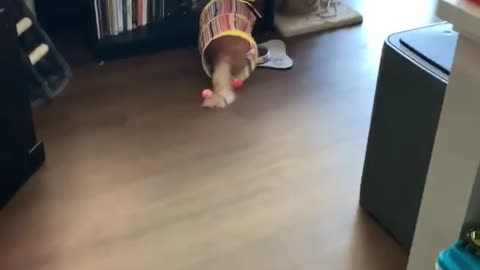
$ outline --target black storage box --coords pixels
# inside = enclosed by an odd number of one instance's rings
[[[450,24],[442,23],[391,35],[384,44],[371,122],[361,187],[360,204],[368,212],[406,249],[410,250],[429,166],[435,136],[458,37]]]

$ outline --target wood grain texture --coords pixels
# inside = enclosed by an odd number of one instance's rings
[[[46,143],[48,160],[46,165],[20,192],[0,215],[0,260],[2,269],[29,270],[125,270],[260,269],[264,270],[309,269],[405,270],[406,254],[358,208],[358,194],[381,45],[386,33],[430,20],[422,5],[415,4],[422,16],[405,17],[402,24],[395,20],[384,22],[384,17],[371,10],[379,6],[372,0],[356,5],[366,15],[365,26],[319,35],[289,40],[289,51],[297,65],[289,72],[260,70],[247,82],[236,103],[227,110],[213,111],[201,109],[200,90],[208,86],[208,81],[202,70],[195,50],[181,50],[108,63],[102,66],[84,65],[75,68],[74,79],[66,92],[53,105],[36,110],[38,134]],[[407,11],[412,7],[398,1],[387,1]]]

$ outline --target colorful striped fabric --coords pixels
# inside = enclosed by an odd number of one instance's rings
[[[200,26],[199,49],[201,54],[203,67],[208,76],[212,77],[212,71],[205,58],[205,50],[212,41],[223,36],[234,36],[242,38],[249,42],[251,46],[251,53],[247,54],[246,59],[248,64],[244,71],[239,74],[235,74],[236,79],[244,80],[249,77],[251,73],[255,68],[257,64],[258,54],[257,45],[251,34],[257,18],[260,16],[249,2],[244,0],[211,0],[202,11],[200,19]]]

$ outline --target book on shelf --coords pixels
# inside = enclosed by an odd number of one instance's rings
[[[132,0],[126,0],[126,18],[127,30],[129,31],[133,29],[132,9]]]
[[[109,7],[108,4],[109,4],[108,1],[99,1],[100,3],[100,10],[99,12],[102,19],[102,21],[100,25],[100,32],[97,34],[101,37],[100,38],[104,36],[104,34],[111,31],[111,24],[108,20],[108,18],[107,16]]]
[[[132,18],[132,29],[136,28],[137,26],[137,16],[138,18],[137,7],[138,7],[137,0],[131,0],[132,2],[131,7],[132,5],[132,12],[131,10]]]
[[[123,18],[123,0],[118,0],[117,3],[117,16],[118,32],[122,32],[124,31]]]
[[[121,13],[122,11],[122,16],[123,22],[122,20],[123,29],[124,31],[128,31],[128,25],[127,6],[127,0],[122,0],[122,8]]]
[[[148,15],[149,21],[155,21],[154,14],[155,8],[156,6],[154,1],[152,0],[148,0],[149,2],[149,6],[150,8],[148,9],[149,17]]]
[[[112,7],[107,16],[108,16],[111,21],[113,27],[112,28],[112,32],[107,34],[114,35],[118,34],[119,30],[118,23],[118,11],[117,13],[118,7],[118,2],[115,0],[106,0],[109,1],[112,3]],[[96,0],[99,1],[101,0]]]
[[[101,38],[102,37],[101,35],[102,31],[101,27],[102,23],[101,21],[102,19],[100,15],[99,3],[97,0],[95,1],[94,2],[94,7],[96,23],[97,33],[97,38]]]
[[[148,4],[148,0],[143,0],[143,11],[142,18],[143,18],[142,22],[142,26],[146,25],[148,22],[147,11],[149,8]]]
[[[143,18],[142,20],[143,12],[143,0],[137,0],[137,27],[142,26],[142,24]]]
[[[164,20],[168,16],[167,5],[179,5],[181,1],[174,3],[175,1],[163,0],[91,0],[93,2],[95,22],[97,33],[97,38],[100,39],[107,36],[117,35],[127,31],[131,31],[146,25]]]

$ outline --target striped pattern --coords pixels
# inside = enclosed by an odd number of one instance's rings
[[[211,77],[211,68],[206,61],[204,53],[208,45],[214,40],[222,36],[236,36],[247,40],[251,45],[251,53],[246,55],[247,67],[244,71],[239,74],[235,74],[236,79],[245,80],[256,67],[258,55],[256,42],[251,35],[257,16],[253,8],[248,2],[240,0],[212,0],[202,11],[200,19],[200,26],[199,49],[201,53],[203,66],[206,73]]]

